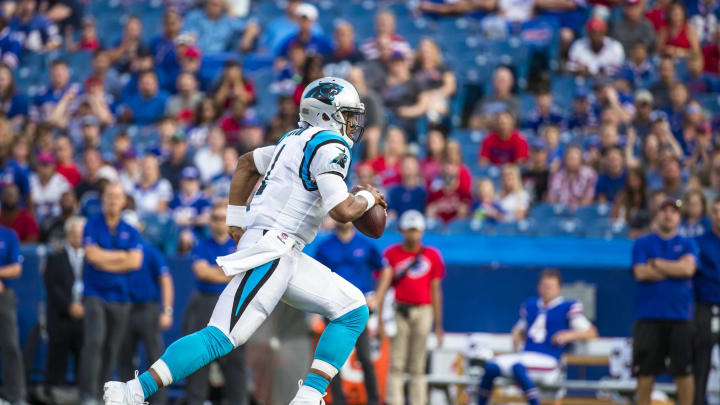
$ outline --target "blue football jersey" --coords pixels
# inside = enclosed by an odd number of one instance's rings
[[[540,298],[534,297],[526,300],[522,305],[520,311],[520,322],[525,321],[527,338],[526,339],[524,350],[542,353],[560,359],[567,345],[559,346],[552,343],[552,338],[557,332],[572,329],[571,322],[574,317],[579,316],[583,316],[583,309],[582,304],[574,300],[566,300],[562,297],[559,297],[545,306]]]

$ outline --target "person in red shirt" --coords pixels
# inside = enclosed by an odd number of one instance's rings
[[[80,183],[82,179],[82,175],[73,159],[74,159],[74,148],[71,139],[66,135],[60,135],[55,141],[56,171],[67,179],[68,182],[74,187]]]
[[[447,141],[444,153],[444,160],[439,163],[438,174],[434,180],[441,179],[442,177],[442,166],[445,162],[453,164],[457,166],[459,183],[459,188],[465,193],[471,193],[472,181],[472,175],[469,168],[463,163],[460,143],[456,139]]]
[[[480,164],[485,165],[489,164],[496,165],[501,165],[509,163],[515,164],[524,162],[528,157],[528,142],[520,132],[516,130],[515,123],[515,119],[512,113],[506,111],[499,113],[496,117],[496,122],[495,131],[491,132],[486,136],[481,145],[480,156]]]
[[[646,12],[645,16],[651,23],[657,34],[667,23],[666,18],[666,10],[668,6],[673,0],[655,0],[653,3],[653,7]]]
[[[34,217],[31,212],[24,208],[20,207],[20,194],[17,186],[13,184],[5,186],[0,197],[0,225],[13,229],[16,233],[21,243],[37,242],[39,235],[39,227]]]
[[[219,126],[225,133],[227,145],[234,146],[240,142],[240,135],[245,123],[247,108],[247,104],[241,98],[236,98],[232,103],[232,107],[229,113],[224,116],[220,121]]]
[[[426,209],[427,217],[441,219],[445,224],[456,218],[463,218],[468,215],[472,197],[469,191],[460,187],[459,174],[459,166],[449,162],[443,164],[442,178],[435,182],[431,188],[428,198],[428,203]]]
[[[386,188],[400,184],[402,180],[400,166],[402,158],[405,154],[406,148],[406,139],[403,130],[397,127],[390,127],[387,131],[383,154],[370,162],[370,165],[378,178],[381,186]]]
[[[420,163],[420,168],[421,174],[429,187],[432,181],[440,174],[444,150],[446,142],[445,134],[440,128],[432,128],[428,131],[426,145],[427,153]]]
[[[394,286],[395,318],[397,331],[390,343],[391,350],[390,371],[388,378],[387,405],[404,405],[403,379],[406,368],[410,375],[409,390],[409,405],[427,404],[425,373],[427,350],[427,339],[434,323],[434,332],[440,347],[443,341],[441,280],[444,276],[445,270],[443,259],[439,251],[432,247],[423,245],[421,240],[425,227],[425,219],[419,211],[409,210],[402,215],[399,222],[400,229],[403,234],[403,242],[389,247],[383,254],[386,265],[381,274],[376,294],[378,300],[376,312],[382,314],[387,292],[390,286]],[[382,339],[385,335],[383,322],[378,324],[378,332]]]

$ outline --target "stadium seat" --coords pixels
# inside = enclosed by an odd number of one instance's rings
[[[573,216],[583,223],[589,223],[596,219],[601,218],[608,218],[611,212],[611,207],[607,204],[594,204],[578,208],[574,213],[573,211]]]
[[[518,227],[516,223],[513,222],[509,223],[499,223],[494,226],[494,231],[496,235],[509,236],[514,236],[518,234]]]
[[[473,232],[473,226],[471,226],[471,220],[467,219],[457,219],[448,223],[444,228],[444,232],[451,234],[458,234],[469,233]],[[474,226],[476,231],[482,227],[482,223],[475,223]]]
[[[563,205],[557,204],[538,203],[532,206],[530,212],[530,217],[534,219],[542,219],[549,218],[566,215],[568,211],[567,207]]]

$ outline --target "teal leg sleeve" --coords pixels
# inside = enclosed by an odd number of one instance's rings
[[[365,328],[369,315],[368,306],[364,305],[330,322],[323,332],[318,342],[314,357],[316,359],[324,361],[330,364],[339,370],[345,362],[352,351],[359,336]]]
[[[176,341],[169,346],[161,357],[170,371],[174,382],[180,381],[197,370],[208,364],[212,361],[227,354],[235,348],[226,335],[214,326],[209,326],[201,330],[186,336]]]

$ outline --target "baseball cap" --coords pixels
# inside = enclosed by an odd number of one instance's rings
[[[635,93],[634,98],[636,103],[647,103],[652,105],[654,101],[654,99],[652,95],[649,90],[644,89],[640,89],[642,90],[639,90]]]
[[[660,204],[659,209],[663,209],[669,206],[674,208],[679,211],[681,210],[682,206],[682,201],[678,199],[667,198]]]
[[[416,210],[409,210],[401,215],[399,222],[399,226],[400,230],[405,230],[416,229],[424,232],[426,226],[425,221],[423,214]]]
[[[313,5],[308,3],[304,3],[297,6],[295,13],[296,17],[304,17],[310,19],[308,20],[316,21],[318,17],[318,12],[317,8]]]
[[[110,182],[116,182],[120,179],[117,172],[112,166],[105,165],[99,169],[97,175],[98,179],[102,180],[106,180]]]
[[[170,140],[173,142],[179,142],[187,140],[183,131],[177,131],[171,136]]]
[[[200,176],[199,170],[196,168],[192,166],[188,166],[183,169],[181,173],[181,179],[184,180],[198,180]]]
[[[39,152],[36,156],[36,161],[38,164],[47,165],[51,165],[55,163],[55,158],[51,152],[45,151],[41,151],[43,152]]]
[[[586,25],[587,32],[588,31],[606,31],[606,24],[601,18],[595,17],[589,19]]]

